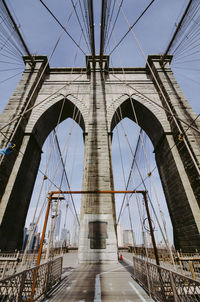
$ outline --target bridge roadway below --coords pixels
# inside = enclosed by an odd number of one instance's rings
[[[154,300],[150,298],[144,290],[131,276],[133,271],[132,267],[131,254],[123,253],[123,261],[120,261],[116,264],[78,264],[77,253],[69,253],[64,255],[63,260],[63,271],[62,280],[58,286],[54,289],[44,301],[55,302],[63,302],[67,301],[74,302],[88,302],[92,301],[97,302],[109,302],[113,301],[130,302],[149,302]]]

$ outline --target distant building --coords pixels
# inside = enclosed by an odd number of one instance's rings
[[[70,244],[70,231],[65,228],[64,227],[61,231],[61,235],[60,239],[65,246],[69,246]]]
[[[143,231],[143,235],[144,245],[146,247],[152,247],[152,241],[151,236],[149,232],[145,231],[144,233]]]
[[[28,230],[25,226],[24,231],[23,238],[23,242],[22,251],[24,251],[26,246],[28,237],[28,233],[27,232]]]
[[[40,233],[35,233],[34,238],[33,245],[33,249],[34,251],[38,251],[40,246]]]
[[[124,230],[123,233],[123,239],[124,247],[133,246],[134,244],[134,232],[133,234],[132,230]]]
[[[72,237],[71,246],[76,247],[78,247],[79,243],[79,233],[80,227],[76,218],[75,216],[73,226]]]
[[[68,229],[66,239],[66,245],[69,246],[70,246],[70,231]]]
[[[62,228],[61,233],[60,240],[62,241],[66,240],[67,233],[67,229],[66,228]]]
[[[124,246],[123,237],[123,233],[121,224],[118,223],[117,226],[117,235],[118,245],[119,247],[123,247]]]
[[[55,220],[55,226],[53,234],[53,242],[55,241],[59,241],[60,230],[61,218],[61,210],[60,213],[54,218]]]
[[[37,240],[36,241],[37,234],[40,234],[38,233],[37,232],[37,227],[35,223],[30,223],[28,230],[26,227],[24,230],[24,238],[22,250],[25,250],[28,240],[29,236],[31,235],[34,228],[35,228],[34,233],[34,235],[33,235],[29,245],[28,251],[30,252],[34,250],[35,244]]]

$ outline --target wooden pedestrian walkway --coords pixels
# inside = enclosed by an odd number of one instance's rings
[[[99,302],[115,301],[138,302],[153,301],[139,285],[135,282],[131,276],[132,270],[132,266],[127,262],[120,262],[116,264],[82,265],[73,265],[73,261],[77,255],[68,255],[72,258],[69,267],[65,258],[64,261],[64,274],[62,282],[59,285],[49,296],[45,301],[54,302],[63,302],[67,301],[76,302],[88,302],[92,301]],[[64,256],[67,258],[68,254]]]

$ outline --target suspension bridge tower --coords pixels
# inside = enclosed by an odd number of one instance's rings
[[[28,57],[24,58],[26,67],[21,79],[6,108],[0,117],[1,133],[1,147],[6,146],[11,137],[16,146],[16,151],[2,159],[0,172],[1,182],[1,243],[0,250],[11,250],[20,249],[22,245],[23,229],[32,192],[40,161],[43,143],[47,136],[57,123],[62,105],[63,109],[60,121],[72,116],[75,110],[80,117],[78,122],[84,133],[85,147],[83,190],[89,191],[108,190],[113,190],[113,181],[111,157],[111,144],[112,132],[117,123],[124,117],[130,118],[146,131],[154,146],[155,156],[174,229],[174,238],[176,248],[186,251],[194,251],[200,245],[199,174],[199,122],[193,123],[195,116],[176,81],[170,68],[171,56],[167,56],[163,65],[161,56],[156,55],[148,57],[148,64],[145,68],[109,69],[109,58],[104,55],[101,63],[98,56],[86,58],[86,69],[77,68],[72,71],[70,68],[51,68],[46,64],[47,58],[43,56],[34,56],[34,67],[30,67],[30,61]],[[117,261],[117,256],[115,208],[114,197],[110,194],[87,194],[82,196],[79,256],[80,262]],[[59,84],[65,84],[63,88],[58,90]],[[26,113],[22,116],[23,109],[26,108]],[[122,79],[126,73],[126,82]],[[16,120],[10,124],[10,119]],[[154,76],[151,75],[150,68],[153,72]]]
[[[112,132],[116,125],[126,117],[130,119],[143,129],[151,140],[154,147],[155,157],[173,226],[175,247],[186,252],[196,251],[200,245],[200,123],[181,90],[170,67],[172,56],[168,55],[150,55],[146,61],[146,66],[142,67],[122,68],[109,68],[109,56],[104,54],[104,47],[105,27],[101,25],[101,32],[100,55],[95,54],[94,34],[93,9],[90,5],[89,12],[91,55],[86,56],[86,67],[80,68],[50,68],[47,56],[24,56],[25,69],[19,82],[4,111],[0,116],[0,147],[5,148],[11,140],[16,146],[15,150],[9,155],[2,155],[0,159],[0,250],[5,251],[20,250],[22,246],[23,230],[30,201],[41,158],[43,144],[49,133],[55,128],[57,124],[70,117],[77,122],[83,131],[85,152],[83,180],[83,191],[94,192],[82,195],[80,224],[79,261],[85,263],[117,262],[117,251],[115,205],[113,194],[99,194],[98,191],[114,191],[111,151]],[[102,9],[102,20],[106,21],[106,9]]]

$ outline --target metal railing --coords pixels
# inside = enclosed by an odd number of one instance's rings
[[[31,293],[35,292],[34,293],[33,301],[36,301],[44,297],[51,288],[57,283],[61,280],[62,268],[62,257],[58,258],[33,268],[26,270],[22,272],[6,278],[0,281],[0,302],[15,302],[30,301]],[[34,289],[33,288],[33,282],[36,275],[37,279]]]
[[[172,263],[171,255],[168,253],[170,252],[165,249],[158,248],[157,250],[160,264],[163,267],[170,270],[174,270],[180,273],[181,274],[193,279],[200,281],[200,252],[198,251],[191,253],[182,253],[181,251],[177,251],[173,250],[173,257],[174,263]],[[155,257],[154,253],[153,248],[135,247],[129,246],[129,250],[133,255],[151,263],[155,263]],[[148,259],[147,257],[148,254]]]
[[[26,254],[26,256],[24,260],[23,258],[24,254],[22,251],[17,251],[15,252],[0,252],[0,280],[17,273],[17,272],[34,267],[35,266],[36,266],[38,255],[38,251],[32,251]],[[51,249],[51,259],[56,256],[67,253],[68,252],[68,248],[67,247],[61,248],[55,248]],[[45,260],[46,256],[46,251],[44,250],[41,256],[41,259]],[[23,268],[21,266],[22,258],[23,260]]]
[[[200,282],[182,275],[180,274],[146,261],[137,257],[133,257],[134,277],[147,291],[149,295],[155,297],[159,301],[163,302],[167,301],[184,302],[195,302],[200,301]]]

